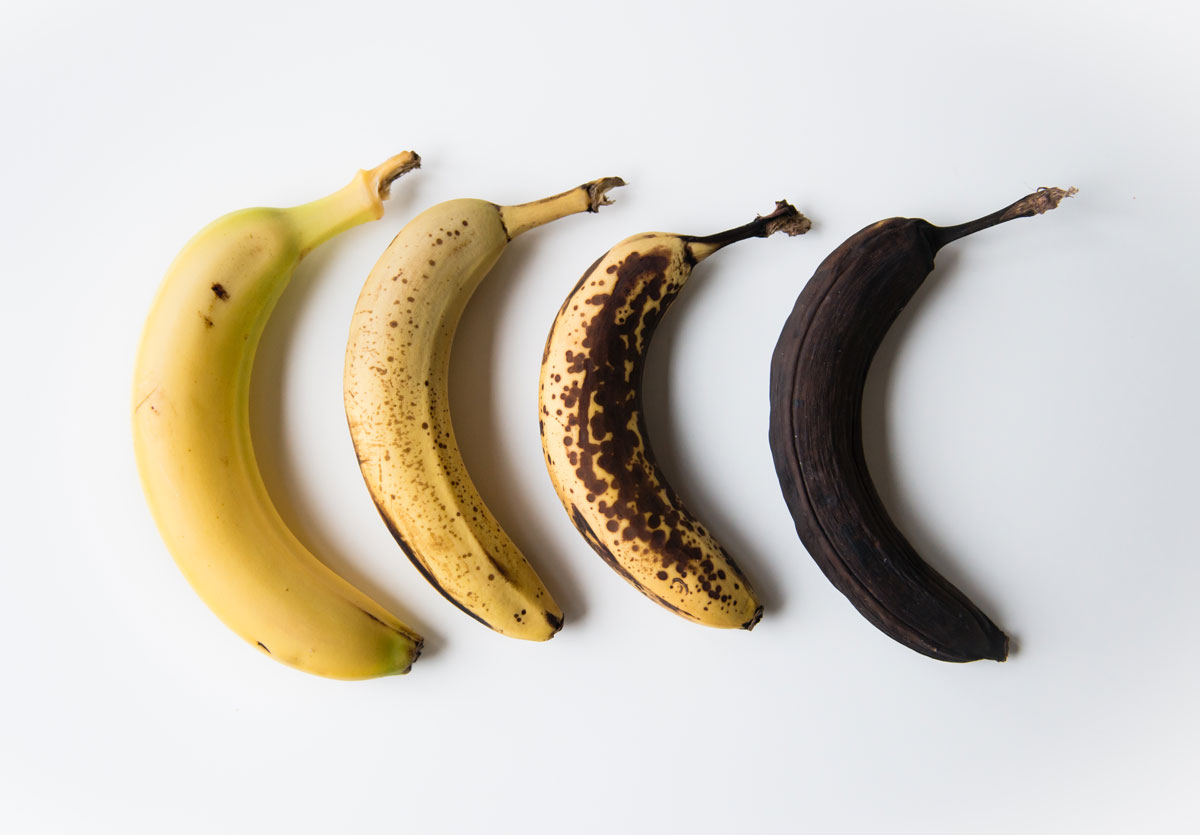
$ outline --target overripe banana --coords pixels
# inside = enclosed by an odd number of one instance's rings
[[[370,272],[354,312],[345,360],[344,395],[349,428],[364,478],[380,514],[398,543],[428,581],[460,609],[501,634],[531,640],[548,640],[562,627],[563,615],[536,573],[485,505],[464,466],[452,429],[447,387],[450,352],[456,326],[470,296],[513,238],[535,227],[577,212],[594,211],[609,202],[604,193],[625,183],[618,178],[604,178],[540,201],[514,206],[501,206],[478,199],[451,200],[426,210],[403,228]]]
[[[198,233],[175,258],[159,290],[147,320],[137,358],[132,418],[135,452],[146,497],[163,538],[184,575],[215,614],[246,641],[274,659],[304,671],[333,678],[358,679],[407,672],[421,651],[422,639],[382,607],[317,560],[286,526],[269,498],[255,460],[249,424],[249,385],[255,352],[268,317],[302,257],[319,244],[359,223],[379,218],[391,181],[420,163],[417,155],[407,151],[368,171],[360,171],[349,185],[329,196],[291,209],[256,208],[225,215]]]
[[[544,354],[539,391],[539,415],[545,458],[550,477],[567,513],[586,541],[613,569],[646,596],[684,618],[713,627],[752,629],[763,611],[745,575],[703,525],[687,511],[657,465],[647,435],[640,393],[644,364],[654,330],[698,262],[733,242],[782,230],[793,236],[808,230],[809,221],[788,204],[781,202],[773,213],[738,228],[707,237],[652,233],[634,235],[613,247],[586,271],[562,306],[550,332]]]
[[[1074,190],[1042,189],[995,213],[966,224],[941,229],[921,219],[893,218],[869,226],[848,239],[824,260],[801,293],[779,339],[772,358],[770,385],[770,443],[782,490],[802,542],[833,585],[845,595],[868,621],[897,641],[927,656],[946,661],[1005,660],[1009,643],[1005,634],[957,589],[924,562],[889,517],[868,474],[862,442],[861,398],[871,360],[890,326],[933,269],[935,255],[945,244],[1000,223],[1049,211]]]

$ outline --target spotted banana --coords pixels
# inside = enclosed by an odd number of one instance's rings
[[[533,228],[574,213],[596,210],[607,203],[606,192],[624,181],[607,177],[543,200],[509,207],[474,199],[451,200],[428,209],[407,224],[383,254],[367,278],[353,316],[344,369],[344,399],[350,431],[363,476],[380,515],[404,552],[433,586],[467,614],[503,635],[537,641],[550,639],[562,626],[564,616],[536,573],[484,503],[464,466],[452,427],[447,386],[450,352],[457,324],[468,299],[513,238]]]
[[[807,231],[810,222],[787,203],[780,203],[774,212],[741,227],[707,237],[654,233],[635,235],[614,246],[585,272],[558,312],[545,349],[539,389],[540,420],[545,460],[552,482],[573,523],[593,549],[620,575],[651,599],[686,619],[714,627],[753,629],[763,610],[743,572],[707,529],[687,511],[657,465],[647,435],[640,390],[644,363],[654,330],[697,263],[730,243],[779,231],[792,235]]]

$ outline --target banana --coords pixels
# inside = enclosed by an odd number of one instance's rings
[[[287,527],[270,500],[255,460],[249,424],[249,385],[255,352],[267,319],[301,258],[316,246],[352,226],[382,217],[382,203],[393,180],[420,164],[418,155],[407,151],[368,171],[360,171],[346,187],[324,198],[289,209],[256,208],[225,215],[198,233],[172,262],[149,313],[137,357],[132,415],[134,447],[144,492],[163,539],[186,578],[209,607],[235,633],[273,659],[306,672],[337,679],[360,679],[407,672],[420,653],[423,640],[394,616],[320,562]]]
[[[862,442],[861,415],[862,393],[870,363],[887,330],[932,270],[935,253],[952,241],[1003,222],[1046,212],[1076,190],[1042,189],[993,214],[959,226],[940,228],[919,219],[895,218],[870,225],[847,240],[825,259],[802,291],[778,341],[772,359],[770,393],[770,441],[777,473],[800,539],[830,581],[874,625],[895,640],[930,657],[946,661],[1005,660],[1009,646],[1006,635],[964,595],[922,560],[885,511],[868,473]]]
[[[604,178],[537,202],[504,207],[481,200],[453,200],[433,206],[408,223],[391,243],[367,278],[353,316],[345,360],[344,393],[347,420],[364,479],[381,517],[404,552],[424,576],[445,597],[475,619],[503,635],[535,641],[549,640],[562,626],[563,615],[536,573],[485,505],[464,466],[452,429],[447,386],[450,352],[456,326],[470,296],[514,237],[552,220],[608,204],[607,190],[625,184],[618,178]]]
[[[552,482],[570,518],[585,540],[613,569],[646,596],[684,618],[713,627],[753,629],[763,612],[747,578],[713,536],[687,511],[657,465],[647,437],[640,390],[645,359],[654,330],[698,262],[730,243],[783,230],[792,236],[809,230],[809,220],[782,201],[773,213],[738,228],[704,238],[651,232],[624,239],[596,261],[584,274],[562,306],[550,332],[544,354],[539,389],[539,415],[545,460]]]

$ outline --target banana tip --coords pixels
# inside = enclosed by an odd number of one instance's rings
[[[1034,203],[1030,208],[1035,214],[1041,214],[1057,207],[1063,199],[1072,197],[1078,193],[1078,189],[1072,186],[1066,189],[1042,187],[1033,195]]]
[[[405,151],[390,158],[367,174],[374,181],[376,189],[381,199],[385,199],[389,196],[391,184],[397,179],[412,170],[419,168],[421,164],[421,157],[414,151]]]
[[[742,624],[741,628],[750,631],[761,621],[764,612],[764,608],[760,603],[749,620]]]
[[[625,186],[626,182],[621,177],[605,177],[586,184],[588,199],[588,212],[597,212],[600,206],[611,205],[613,201],[607,196],[607,192],[614,188]]]
[[[810,230],[812,225],[811,220],[786,201],[781,201],[776,202],[776,210],[763,219],[766,221],[765,232],[768,236],[777,232],[782,232],[790,236],[794,236],[804,234]]]
[[[424,648],[424,638],[416,638],[408,665],[404,668],[396,673],[398,675],[406,675],[411,672],[413,666],[421,655]]]
[[[1071,197],[1079,192],[1074,186],[1066,189],[1058,188],[1043,187],[1010,206],[996,222],[1003,222],[1020,217],[1026,217],[1043,214],[1056,208],[1066,198]]]

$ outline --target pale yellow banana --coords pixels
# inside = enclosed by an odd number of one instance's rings
[[[290,531],[271,502],[256,464],[249,424],[249,385],[255,352],[266,321],[301,257],[321,243],[353,226],[382,216],[382,201],[392,180],[420,164],[416,153],[406,152],[369,171],[360,171],[349,185],[329,196],[291,209],[252,208],[222,217],[197,234],[177,256],[164,279],[147,320],[137,359],[133,407],[134,446],[145,494],[165,543],[190,584],[219,618],[252,646],[291,667],[331,678],[360,679],[407,672],[420,652],[422,639],[381,606],[322,564]]]
[[[736,229],[702,238],[661,233],[638,234],[617,244],[587,270],[559,310],[546,344],[539,389],[539,414],[546,465],[555,488],[572,522],[590,545],[615,571],[655,602],[685,618],[708,626],[751,629],[760,619],[763,610],[742,571],[709,531],[687,511],[657,465],[647,437],[640,387],[646,354],[657,324],[690,275],[694,265],[729,243],[782,230],[794,235],[809,229],[808,220],[783,202],[775,212]]]
[[[457,323],[468,299],[513,238],[529,229],[574,213],[595,210],[608,202],[605,191],[624,182],[608,177],[538,202],[502,207],[484,200],[456,199],[429,208],[404,227],[371,271],[354,312],[345,361],[344,392],[348,424],[364,478],[377,508],[399,545],[432,585],[466,613],[505,636],[546,641],[561,628],[563,615],[536,573],[487,508],[465,469],[452,429],[447,386],[450,351]]]

